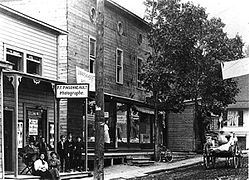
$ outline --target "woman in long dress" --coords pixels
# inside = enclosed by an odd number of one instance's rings
[[[108,120],[106,120],[104,126],[104,142],[109,144],[110,142],[109,129],[108,124]]]

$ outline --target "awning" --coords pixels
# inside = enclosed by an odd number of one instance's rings
[[[137,111],[142,113],[154,115],[154,109],[151,108],[138,106],[134,105],[134,107]]]

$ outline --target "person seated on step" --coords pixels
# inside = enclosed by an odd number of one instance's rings
[[[49,170],[51,174],[52,178],[50,178],[56,180],[60,179],[60,173],[59,175],[60,168],[60,164],[61,164],[59,159],[58,159],[57,155],[54,151],[50,153],[51,158],[48,160]]]
[[[43,179],[50,179],[52,178],[51,174],[48,169],[48,164],[45,160],[45,154],[43,153],[41,153],[39,157],[39,159],[37,159],[34,163],[34,170],[33,175],[40,176],[42,180]]]

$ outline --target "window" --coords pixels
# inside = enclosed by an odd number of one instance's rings
[[[227,115],[227,119],[225,123],[224,121],[224,126],[227,126],[230,127],[228,126],[232,127],[230,126],[236,127],[243,126],[243,111],[235,111],[233,110],[231,111],[232,110],[228,111]]]
[[[139,143],[139,129],[140,125],[139,116],[137,111],[133,111],[131,107],[130,112],[130,122],[131,120],[130,125],[131,123],[130,130],[130,143]]]
[[[6,60],[14,64],[13,66],[13,70],[19,71],[23,71],[23,53],[12,49],[7,48],[6,51]]]
[[[121,49],[117,49],[116,52],[116,82],[122,84],[123,84],[123,51]]]
[[[139,58],[137,60],[137,86],[138,88],[142,88],[142,76],[141,78],[142,70],[142,60],[143,59]]]
[[[122,22],[118,21],[117,24],[117,31],[119,35],[123,35],[123,27]]]
[[[93,6],[90,10],[89,14],[90,18],[90,19],[92,23],[96,21],[96,11],[94,7]]]
[[[26,66],[27,73],[32,74],[41,75],[41,58],[30,54],[27,54],[26,60],[27,68]]]
[[[36,53],[32,53],[21,49],[11,48],[7,47],[6,50],[6,60],[14,64],[13,66],[13,70],[14,70],[31,74],[40,75],[42,75],[42,59],[41,55],[37,55]]]
[[[118,142],[127,143],[127,105],[122,103],[117,103],[117,136]]]
[[[95,67],[96,51],[96,40],[94,38],[90,37],[89,40],[89,72],[91,73],[95,73]]]
[[[151,124],[153,117],[152,115],[147,114],[143,113],[139,113],[140,124],[139,127],[140,139],[140,143],[151,143]]]

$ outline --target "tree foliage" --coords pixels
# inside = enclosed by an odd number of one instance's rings
[[[148,34],[148,38],[152,51],[144,66],[144,82],[143,86],[149,91],[154,92],[152,96],[158,95],[158,104],[160,108],[166,111],[178,111],[183,110],[184,104],[184,100],[198,100],[199,103],[198,108],[199,112],[212,112],[218,114],[228,105],[235,102],[235,97],[239,91],[237,84],[233,79],[222,80],[220,63],[224,61],[229,61],[239,59],[243,57],[243,53],[242,49],[243,45],[242,39],[237,35],[233,38],[229,38],[224,31],[225,24],[218,18],[209,18],[204,8],[191,2],[183,3],[179,0],[146,0],[145,3],[147,7],[147,14],[146,18],[151,25],[151,30]]]

